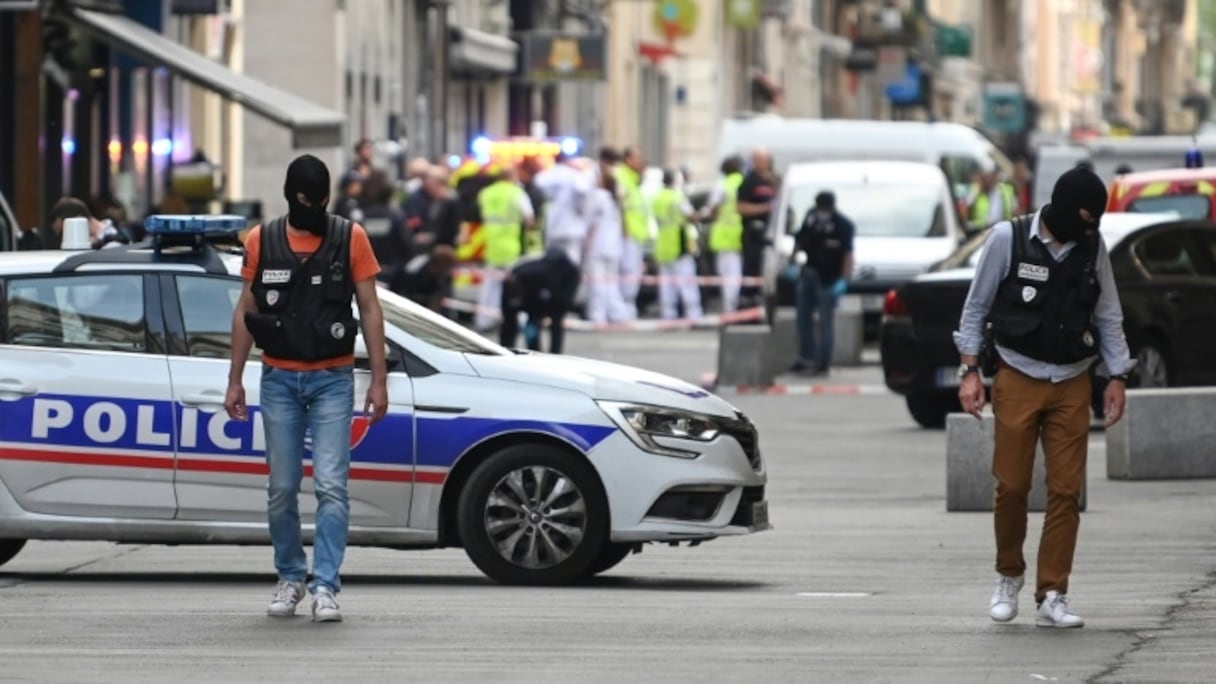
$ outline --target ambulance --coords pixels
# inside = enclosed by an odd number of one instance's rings
[[[366,344],[357,338],[350,472],[350,545],[401,549],[457,547],[488,577],[507,584],[560,585],[605,572],[650,542],[693,546],[712,539],[768,530],[767,471],[756,425],[727,401],[699,387],[661,374],[589,359],[517,352],[498,345],[384,288],[378,288],[386,328],[389,410],[374,426],[361,412],[370,377]],[[146,544],[267,544],[265,451],[259,396],[261,365],[254,353],[243,378],[251,420],[233,421],[224,410],[233,308],[242,290],[240,249],[219,250],[211,242],[245,228],[244,217],[150,217],[145,224],[153,242],[100,250],[0,253],[0,289],[6,296],[0,315],[0,566],[32,540],[91,540]],[[304,484],[300,502],[306,540],[313,538],[315,506],[306,439]]]
[[[1216,220],[1216,168],[1175,168],[1127,174],[1116,179],[1109,189],[1107,212],[1175,212],[1181,219],[1200,220]]]

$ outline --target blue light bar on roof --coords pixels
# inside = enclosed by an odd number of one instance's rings
[[[235,215],[151,215],[145,219],[144,226],[148,234],[152,236],[177,235],[234,235],[248,226],[246,217]]]

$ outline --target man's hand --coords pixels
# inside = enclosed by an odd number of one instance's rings
[[[386,415],[388,408],[388,398],[386,382],[382,381],[373,381],[369,387],[365,400],[364,415],[370,417],[370,421],[373,425],[378,422]]]
[[[1104,424],[1106,428],[1110,428],[1122,418],[1126,402],[1126,390],[1125,383],[1120,380],[1111,380],[1107,385],[1104,395]]]
[[[959,397],[963,411],[976,417],[981,418],[986,399],[984,386],[978,373],[968,373],[962,380],[960,384]]]
[[[247,407],[245,403],[245,392],[241,383],[237,382],[230,382],[226,392],[224,404],[227,413],[230,418],[239,421],[244,421],[248,419]]]

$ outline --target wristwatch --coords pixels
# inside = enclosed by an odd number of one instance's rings
[[[1109,378],[1110,381],[1121,381],[1126,385],[1129,377],[1128,374],[1118,374],[1114,375],[1110,375]]]
[[[958,371],[958,378],[961,380],[971,373],[980,373],[979,365],[960,364]]]

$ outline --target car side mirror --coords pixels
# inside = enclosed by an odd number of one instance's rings
[[[370,370],[370,358],[365,340],[362,334],[356,336],[354,348],[355,367],[364,370]],[[399,360],[393,352],[390,346],[385,344],[385,354],[387,370],[392,372],[399,363]]]

